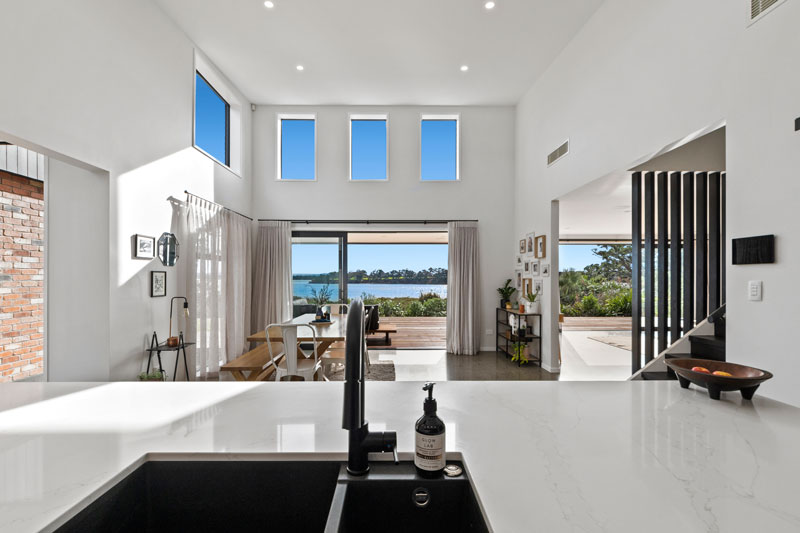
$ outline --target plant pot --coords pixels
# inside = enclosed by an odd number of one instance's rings
[[[540,310],[540,304],[537,300],[536,302],[526,304],[527,312],[527,313],[532,314],[539,314]]]
[[[506,303],[508,303],[508,300],[506,299],[502,299],[501,297],[500,304],[500,308],[502,309],[506,309]]]

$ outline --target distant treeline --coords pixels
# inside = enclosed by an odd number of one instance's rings
[[[447,268],[429,268],[421,271],[414,271],[408,269],[385,271],[379,269],[371,272],[360,270],[348,273],[348,283],[353,284],[365,283],[386,284],[428,284],[443,285],[447,284]],[[321,274],[295,274],[292,279],[299,280],[307,280],[311,283],[332,284],[337,284],[339,279],[339,272],[332,272]]]

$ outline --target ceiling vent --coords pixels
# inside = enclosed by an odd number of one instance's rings
[[[752,22],[766,14],[779,4],[785,0],[750,0],[750,21]]]
[[[560,146],[552,152],[547,156],[547,165],[550,166],[560,159],[567,155],[569,152],[569,139]]]

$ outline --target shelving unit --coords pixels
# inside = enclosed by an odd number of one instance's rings
[[[521,313],[515,310],[509,310],[501,308],[496,308],[496,351],[503,353],[508,357],[513,357],[512,345],[517,342],[523,342],[529,345],[535,342],[538,349],[535,356],[529,355],[529,362],[536,363],[541,367],[541,313]],[[525,319],[526,325],[523,332],[519,326],[523,317]],[[512,335],[512,319],[517,333]],[[523,364],[519,360],[518,365]]]

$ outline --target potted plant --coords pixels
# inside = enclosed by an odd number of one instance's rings
[[[516,288],[511,286],[512,280],[507,278],[503,287],[497,289],[497,290],[501,297],[500,303],[500,307],[504,309],[506,308],[506,305],[509,301],[511,296],[516,292]]]
[[[524,297],[527,302],[526,307],[528,313],[538,314],[539,313],[538,290],[532,293],[530,292],[526,295]]]
[[[157,370],[149,373],[145,372],[140,373],[138,376],[139,381],[165,381],[165,374]]]
[[[519,362],[522,364],[527,364],[529,361],[525,354],[527,344],[523,342],[516,342],[512,344],[512,362]]]

